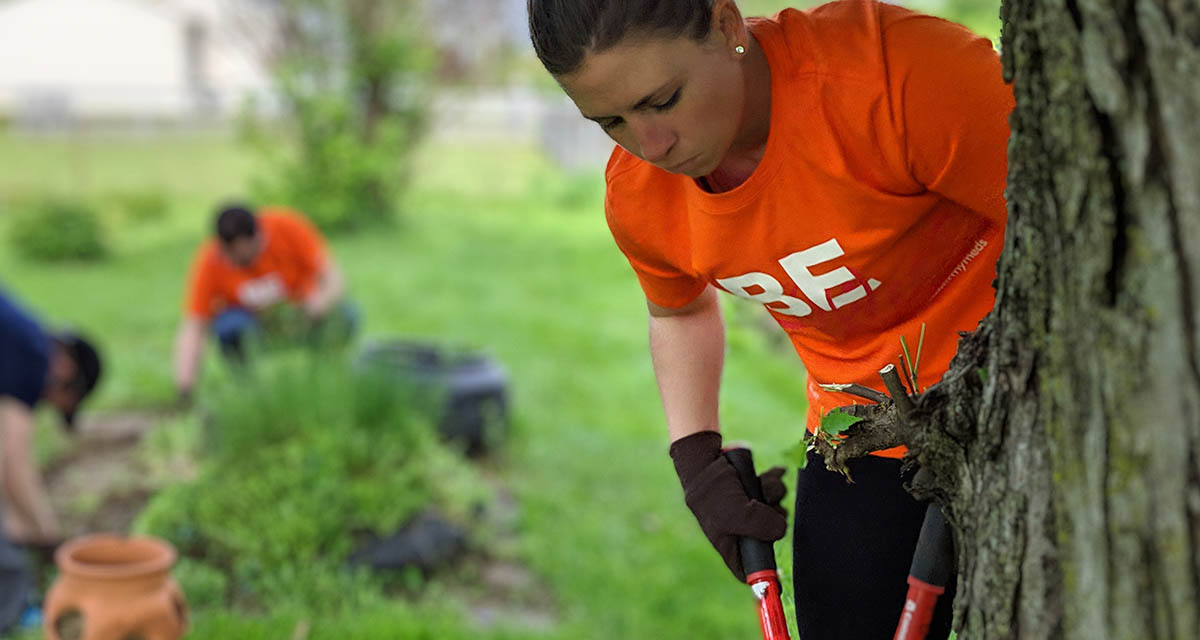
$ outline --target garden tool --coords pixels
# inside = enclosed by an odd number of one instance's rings
[[[951,531],[940,508],[931,502],[927,508],[907,580],[909,587],[894,640],[922,640],[926,638],[938,598],[944,593],[955,563]],[[923,469],[917,476],[929,473]]]
[[[750,586],[758,604],[758,612],[764,640],[790,640],[781,598],[781,591],[772,544],[761,540],[744,537],[739,539],[740,554],[747,577],[746,582]],[[752,455],[749,449],[742,447],[725,449],[724,454],[737,473],[743,487],[750,498],[760,501],[764,499],[760,482],[755,470]]]

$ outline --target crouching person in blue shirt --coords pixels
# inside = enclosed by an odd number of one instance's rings
[[[0,514],[0,615],[0,634],[10,628],[21,615],[31,588],[31,577],[23,554],[15,545],[51,545],[60,541],[61,534],[58,522],[37,469],[33,446],[34,408],[44,402],[60,412],[69,431],[74,431],[77,409],[95,387],[101,374],[101,361],[96,349],[83,337],[69,332],[51,333],[43,329],[30,314],[15,304],[0,290],[0,488],[3,494],[3,510]]]

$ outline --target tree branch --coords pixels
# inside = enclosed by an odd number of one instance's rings
[[[889,396],[874,389],[853,383],[848,384],[818,384],[823,390],[851,394],[870,401],[881,404],[890,400]]]

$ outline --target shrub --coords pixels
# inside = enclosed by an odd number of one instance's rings
[[[429,75],[433,57],[416,3],[378,2],[371,0],[285,0],[277,4],[279,24],[291,34],[281,50],[273,77],[286,114],[283,141],[250,119],[243,123],[247,140],[265,154],[269,170],[255,181],[252,195],[259,201],[287,204],[305,212],[319,226],[327,230],[347,230],[391,220],[407,181],[416,147],[427,125]]]
[[[110,199],[125,221],[136,222],[147,222],[160,220],[165,218],[170,208],[170,203],[166,193],[161,190],[149,189],[118,192],[111,195]]]
[[[10,228],[9,239],[14,249],[21,255],[32,260],[47,261],[78,260],[95,260],[105,257],[108,253],[97,211],[82,203],[64,200],[48,200],[17,213]]]
[[[160,491],[139,517],[135,529],[165,538],[175,544],[182,557],[220,571],[228,578],[230,603],[273,609],[296,607],[310,611],[340,611],[383,599],[382,584],[372,575],[347,569],[345,561],[365,534],[389,535],[410,517],[431,506],[459,521],[467,520],[487,496],[484,484],[467,462],[439,443],[430,425],[405,409],[404,394],[381,393],[380,385],[327,358],[302,352],[255,360],[255,368],[208,395],[211,421],[205,447],[208,457],[195,480]],[[204,579],[205,594],[216,592],[213,581]]]

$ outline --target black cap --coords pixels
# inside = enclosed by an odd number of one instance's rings
[[[64,331],[53,334],[53,340],[57,343],[76,365],[76,376],[67,384],[79,394],[80,402],[90,394],[97,385],[102,373],[101,357],[96,349],[90,341],[79,334],[69,331]],[[73,430],[75,426],[75,419],[79,403],[69,411],[64,411],[62,415],[68,428]]]

